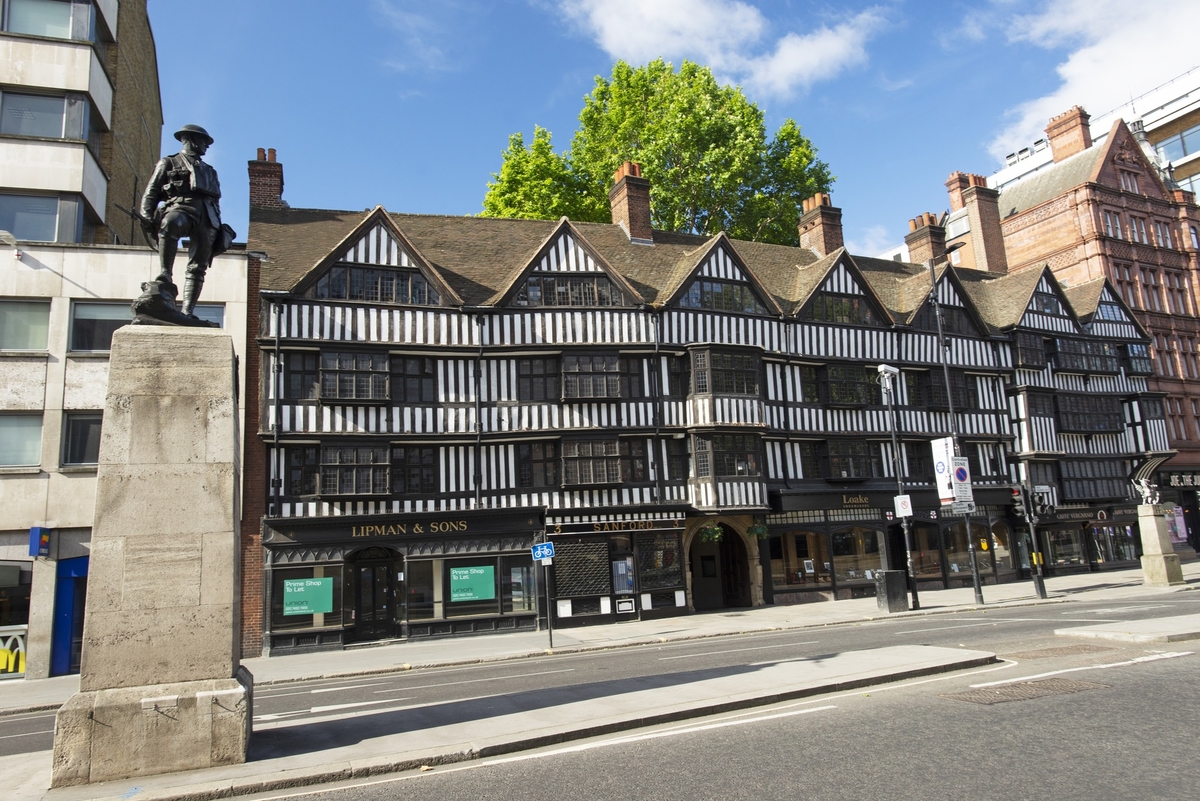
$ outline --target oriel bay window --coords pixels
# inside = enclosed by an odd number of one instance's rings
[[[1066,501],[1085,501],[1099,499],[1122,499],[1128,496],[1128,463],[1120,460],[1064,460],[1060,462],[1062,499]]]
[[[640,398],[643,394],[640,358],[611,355],[567,355],[562,358],[563,399],[614,398]]]
[[[1053,341],[1054,366],[1058,370],[1076,372],[1101,373],[1118,373],[1120,369],[1120,353],[1116,343],[1061,338]]]
[[[321,354],[321,400],[385,401],[389,399],[389,355],[383,354],[325,352]]]
[[[1126,371],[1132,375],[1150,375],[1154,372],[1148,344],[1140,343],[1127,343],[1124,347],[1124,362]]]
[[[748,477],[761,475],[759,456],[759,441],[756,435],[730,434],[715,434],[708,436],[696,436],[694,446],[696,477],[735,477],[739,476]]]
[[[1058,428],[1064,432],[1096,433],[1105,432],[1118,432],[1124,430],[1124,416],[1120,399],[1114,396],[1073,394],[1058,394],[1056,398],[1058,410]]]
[[[1040,370],[1045,368],[1048,364],[1044,338],[1039,334],[1019,331],[1016,335],[1016,366],[1023,368],[1035,369]]]
[[[758,396],[760,392],[760,362],[756,354],[697,351],[692,354],[693,362],[694,391],[699,394],[708,393],[734,395]]]

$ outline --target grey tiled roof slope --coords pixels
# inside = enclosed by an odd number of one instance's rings
[[[1001,190],[998,201],[1000,216],[1002,220],[1048,201],[1079,185],[1091,180],[1098,163],[1107,149],[1103,146],[1093,146],[1062,161],[1047,167]]]

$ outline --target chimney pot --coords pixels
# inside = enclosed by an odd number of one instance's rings
[[[910,233],[904,238],[909,250],[909,260],[914,263],[922,263],[940,258],[945,252],[945,228],[938,224],[937,216],[929,212],[924,212],[917,217],[909,221]]]
[[[266,158],[265,150],[261,147],[257,149],[257,161],[264,161]]]
[[[650,207],[650,182],[641,176],[641,164],[627,160],[614,172],[614,185],[609,193],[612,223],[621,226],[631,240],[641,244],[652,244],[653,238]]]
[[[257,148],[257,159],[248,163],[250,206],[256,208],[287,209],[287,204],[282,199],[284,181],[282,164],[276,161],[276,152],[274,148],[267,149],[265,153],[263,148]]]
[[[269,148],[267,151],[267,160],[272,163],[276,162],[276,150],[273,148]]]

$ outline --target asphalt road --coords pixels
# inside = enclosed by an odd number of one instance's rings
[[[1200,613],[1200,594],[1185,593],[1143,601],[1071,603],[888,619],[864,623],[669,643],[578,654],[565,654],[462,667],[421,670],[395,674],[260,687],[255,692],[255,731],[251,759],[344,745],[347,737],[362,739],[403,725],[404,715],[379,714],[418,706],[433,707],[444,722],[488,715],[489,700],[503,696],[510,709],[514,701],[530,709],[626,691],[632,681],[652,677],[663,688],[701,676],[751,670],[755,664],[900,644],[923,644],[986,650],[1006,656],[1082,643],[1052,635],[1053,630],[1064,626]],[[0,755],[51,749],[54,718],[52,712],[0,718]],[[1071,656],[1038,658],[1066,666],[1119,654],[1143,655],[1149,650],[1102,643]],[[342,719],[339,726],[305,726],[310,722]]]

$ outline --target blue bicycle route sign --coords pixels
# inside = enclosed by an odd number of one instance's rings
[[[534,544],[531,549],[533,560],[540,560],[553,558],[555,554],[553,542]]]

